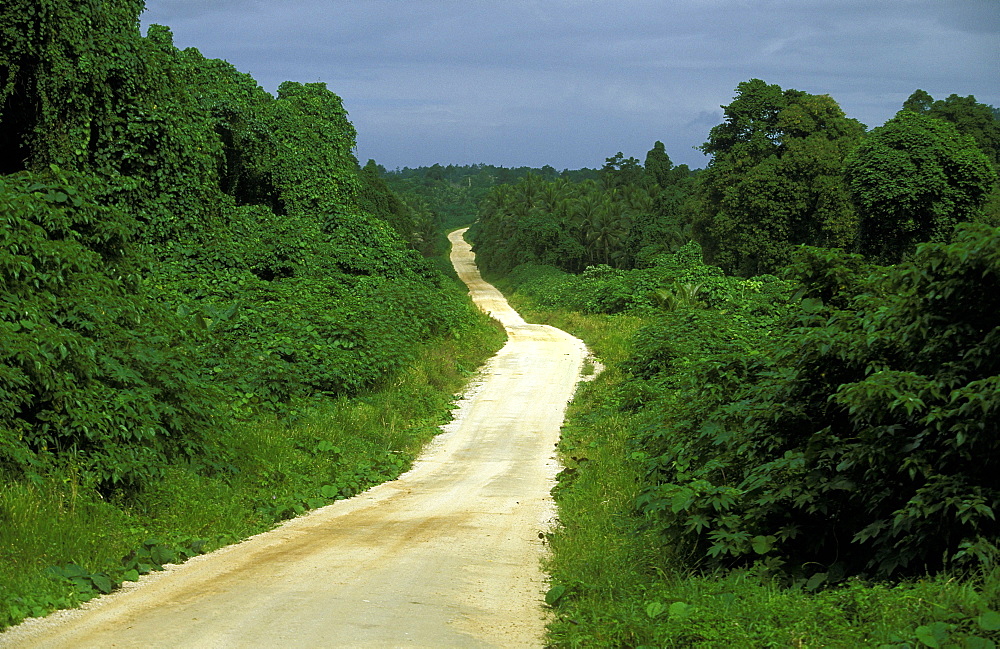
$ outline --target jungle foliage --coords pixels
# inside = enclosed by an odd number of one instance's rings
[[[648,263],[659,253],[675,251],[688,239],[681,214],[682,206],[692,187],[692,174],[686,165],[673,166],[661,143],[657,142],[647,157],[648,172],[633,158],[626,159],[621,152],[607,159],[598,180],[588,179],[576,183],[566,178],[546,180],[542,176],[530,174],[516,184],[495,186],[480,203],[478,221],[469,232],[481,268],[488,273],[507,273],[519,264],[534,263],[554,266],[569,272],[580,272],[589,266],[600,265],[625,269]]]
[[[547,599],[560,613],[551,638],[567,646],[713,646],[717,643],[851,646],[875,637],[882,646],[994,646],[998,636],[997,549],[1000,487],[987,459],[997,452],[1000,310],[1000,234],[990,210],[997,172],[977,130],[989,132],[977,119],[948,119],[956,113],[985,114],[973,98],[949,98],[936,113],[910,106],[871,133],[845,116],[830,97],[786,90],[753,79],[745,83],[705,145],[714,160],[688,183],[671,211],[630,209],[626,196],[663,194],[656,146],[644,164],[620,154],[608,160],[601,183],[558,183],[531,178],[486,196],[475,232],[478,256],[520,306],[607,349],[609,368],[586,392],[562,439],[564,470],[557,491],[565,526],[552,535],[554,584]],[[619,227],[612,246],[580,213],[597,196]],[[626,243],[637,227],[662,226],[644,255]],[[734,601],[756,601],[781,629],[736,612]],[[910,609],[903,603],[918,589],[929,606]],[[885,607],[882,614],[862,615],[863,601]],[[709,621],[716,609],[728,610],[725,623]],[[791,599],[779,616],[774,593]],[[944,585],[951,578],[962,586],[959,597]]]
[[[725,121],[712,129],[702,151],[714,156],[699,185],[700,205],[695,225],[709,260],[730,272],[746,276],[773,271],[787,262],[794,246],[802,244],[833,247],[849,247],[856,236],[857,218],[843,177],[844,159],[856,147],[864,133],[864,125],[845,116],[835,101],[826,95],[813,95],[796,90],[784,90],[755,79],[740,84],[733,102],[724,107]]]
[[[575,274],[598,264],[625,270],[650,266],[658,254],[674,252],[693,238],[701,247],[707,261],[727,273],[746,277],[779,272],[802,245],[844,249],[880,263],[896,263],[926,240],[946,241],[956,223],[971,221],[1000,225],[1000,197],[993,139],[999,131],[991,109],[970,97],[920,104],[910,100],[897,116],[868,134],[863,124],[846,116],[832,97],[785,89],[754,79],[739,84],[734,100],[723,108],[724,122],[712,128],[701,150],[713,156],[707,168],[693,172],[684,165],[673,165],[661,142],[656,142],[643,161],[619,153],[608,158],[595,179],[531,173],[516,184],[495,186],[479,202],[478,220],[470,232],[481,265],[486,273],[506,274],[523,263],[550,265]]]
[[[647,424],[633,434],[635,458],[644,458],[646,486],[636,501],[636,513],[687,561],[710,569],[758,564],[791,577],[867,575],[881,578],[995,563],[1000,486],[981,460],[996,451],[997,340],[998,231],[982,213],[997,174],[979,142],[988,130],[979,121],[953,118],[958,109],[981,116],[974,100],[949,99],[922,109],[918,92],[897,116],[868,134],[829,97],[780,88],[755,79],[742,84],[703,148],[715,158],[696,177],[673,168],[658,142],[644,164],[619,154],[607,160],[600,182],[547,181],[530,175],[516,185],[494,188],[484,199],[474,234],[480,263],[538,308],[647,317],[621,367],[631,379],[620,407],[641,413]],[[959,124],[974,124],[981,139],[959,132]]]
[[[911,260],[889,267],[874,265],[859,255],[809,246],[798,249],[781,277],[734,278],[703,262],[693,244],[645,269],[572,275],[548,266],[522,265],[500,283],[529,317],[564,327],[583,337],[609,366],[571,411],[560,447],[565,466],[556,491],[563,526],[552,534],[554,587],[547,598],[560,614],[549,630],[557,646],[708,646],[724,642],[750,647],[764,643],[851,646],[875,637],[881,646],[992,645],[997,639],[997,512],[1000,490],[987,458],[997,451],[999,305],[992,299],[1000,279],[1000,229],[974,223],[959,226],[951,243],[922,243]],[[625,302],[593,299],[615,293],[634,296]],[[661,290],[648,290],[656,267]]]
[[[355,134],[339,98],[320,83],[285,82],[274,97],[226,63],[173,47],[168,28],[153,25],[144,38],[137,29],[142,2],[83,4],[65,1],[8,3],[0,13],[0,87],[3,91],[2,131],[7,139],[2,195],[4,227],[0,426],[4,431],[0,467],[12,477],[33,474],[35,464],[72,458],[106,490],[137,489],[174,457],[216,458],[206,430],[224,427],[233,402],[241,411],[287,412],[297,398],[356,393],[409,362],[422,341],[457,334],[474,319],[468,305],[414,248],[427,229],[372,171],[361,170],[353,154]]]
[[[448,244],[442,235],[434,239],[434,234],[469,225],[476,220],[479,206],[484,196],[495,186],[515,184],[528,175],[535,175],[547,179],[576,179],[597,178],[598,170],[589,169],[556,171],[551,165],[538,168],[521,167],[510,168],[485,164],[461,165],[445,165],[435,164],[429,167],[405,168],[388,171],[370,160],[364,171],[378,174],[381,178],[419,218],[424,231],[420,238],[425,251],[439,251]]]
[[[975,219],[997,179],[996,168],[972,136],[961,134],[951,122],[904,109],[884,125],[873,130],[848,161],[846,176],[855,202],[862,214],[858,230],[858,249],[867,256],[889,263],[898,262],[922,241],[947,241],[956,224]]]
[[[1000,484],[982,459],[995,452],[998,399],[998,305],[988,297],[1000,279],[1000,230],[979,224],[961,227],[951,244],[922,244],[912,260],[888,269],[867,268],[862,260],[819,249],[803,249],[785,273],[801,285],[801,300],[763,336],[699,350],[702,360],[668,376],[654,373],[648,380],[664,379],[669,389],[662,392],[661,423],[654,423],[636,439],[647,455],[649,486],[636,503],[666,539],[703,565],[730,566],[761,561],[765,566],[808,577],[820,572],[832,578],[861,574],[886,577],[995,563]],[[673,322],[662,334],[669,341],[680,332]],[[647,362],[640,335],[636,347],[640,362]]]
[[[138,30],[143,1],[14,0],[0,5],[0,530],[0,626],[80,600],[73,592],[105,591],[157,557],[177,556],[195,534],[217,534],[229,540],[397,475],[431,433],[466,374],[502,337],[469,302],[464,291],[421,254],[434,225],[388,187],[371,164],[362,170],[354,156],[355,133],[340,99],[322,83],[284,82],[274,97],[227,63],[174,47],[168,27],[152,25],[144,37]],[[354,419],[337,434],[306,422],[341,417]],[[376,417],[369,411],[388,392],[397,414]],[[131,550],[143,555],[131,567],[112,560]],[[142,538],[147,533],[168,535],[175,547]]]

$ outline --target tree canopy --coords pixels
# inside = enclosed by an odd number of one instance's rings
[[[960,133],[971,136],[979,147],[995,167],[1000,165],[1000,122],[997,118],[995,108],[979,103],[973,95],[963,97],[953,93],[943,100],[934,100],[930,94],[918,89],[903,104],[904,109],[951,122]]]
[[[849,160],[847,174],[853,198],[860,211],[859,246],[864,254],[888,263],[898,262],[921,241],[946,241],[957,223],[970,220],[976,215],[996,180],[996,175],[987,158],[971,137],[961,135],[951,123],[909,110],[903,110],[881,127],[874,129]]]
[[[695,228],[710,259],[728,271],[748,275],[772,271],[787,261],[795,245],[849,246],[854,240],[858,221],[843,178],[844,160],[864,135],[864,125],[845,116],[835,101],[827,95],[813,95],[797,90],[785,90],[754,78],[739,85],[733,102],[724,107],[725,121],[711,130],[702,150],[714,156],[700,182],[700,206]]]
[[[673,166],[661,143],[657,142],[647,156],[647,168],[642,167],[636,158],[625,158],[620,152],[606,160],[599,183],[589,180],[575,183],[563,178],[549,182],[531,174],[515,185],[496,187],[481,201],[478,222],[470,232],[475,242],[479,262],[486,271],[504,273],[525,262],[549,264],[575,273],[598,264],[620,268],[629,268],[649,264],[657,254],[675,251],[688,240],[681,213],[692,186],[692,174],[685,165]]]

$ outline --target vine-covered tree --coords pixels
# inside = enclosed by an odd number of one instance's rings
[[[673,172],[674,167],[671,160],[665,149],[665,145],[660,141],[656,141],[652,149],[647,153],[644,165],[644,169],[646,177],[649,181],[658,185],[662,188],[667,187],[674,183]]]
[[[393,228],[392,210],[368,212],[361,197],[386,190],[366,183],[353,154],[356,134],[339,97],[320,83],[283,83],[276,99],[226,62],[206,59],[195,49],[177,50],[167,27],[152,25],[144,38],[138,30],[142,1],[14,0],[0,6],[0,259],[0,481],[68,460],[86,483],[107,492],[138,490],[175,458],[221,461],[222,446],[207,441],[225,434],[234,401],[273,413],[287,413],[293,400],[324,394],[352,394],[407,363],[422,340],[461,328],[471,312]]]

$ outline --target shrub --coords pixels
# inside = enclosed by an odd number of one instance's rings
[[[772,336],[764,352],[753,357],[719,356],[707,360],[693,375],[683,396],[676,400],[677,418],[654,429],[643,440],[650,455],[650,486],[639,500],[640,509],[650,516],[669,541],[683,546],[710,563],[728,565],[757,559],[798,572],[838,575],[866,572],[884,576],[994,560],[1000,485],[985,459],[997,453],[1000,400],[1000,230],[980,225],[960,226],[953,244],[923,244],[912,261],[863,283],[843,309],[811,296],[803,300],[797,323],[782,336]]]
[[[47,174],[22,173],[0,178],[0,217],[4,231],[0,257],[0,429],[6,430],[0,452],[0,469],[16,473],[42,458],[56,454],[93,474],[103,489],[136,485],[155,476],[168,458],[205,452],[204,437],[213,424],[214,398],[208,384],[199,377],[192,347],[180,321],[148,297],[128,245],[136,221],[120,211],[94,202],[91,179],[53,169]]]

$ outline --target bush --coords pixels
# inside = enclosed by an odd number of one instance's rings
[[[94,202],[92,179],[53,169],[48,174],[21,173],[0,178],[0,216],[4,233],[0,259],[0,429],[5,431],[0,448],[0,469],[15,475],[43,459],[58,456],[93,474],[101,488],[133,487],[156,476],[168,458],[206,453],[205,437],[214,424],[214,392],[199,376],[191,342],[178,319],[158,305],[145,290],[129,247],[136,222],[123,212]]]
[[[669,422],[655,427],[644,440],[652,483],[638,503],[672,544],[683,546],[710,564],[730,565],[758,560],[800,573],[897,575],[995,560],[1000,481],[983,459],[1000,451],[997,425],[1000,400],[1000,230],[976,224],[959,227],[953,244],[922,244],[912,261],[845,291],[856,294],[841,309],[807,293],[796,322],[781,336],[771,336],[763,354],[748,357],[720,355],[709,359],[694,372]]]

